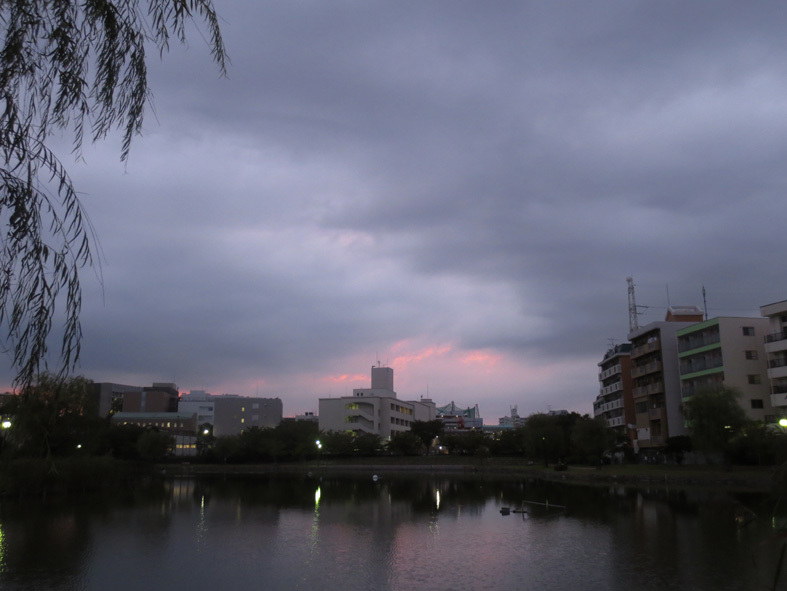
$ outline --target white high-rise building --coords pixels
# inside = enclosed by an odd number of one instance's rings
[[[319,398],[319,428],[323,431],[353,431],[357,433],[373,433],[385,439],[398,432],[409,431],[413,421],[428,421],[436,419],[436,408],[431,399],[421,399],[417,401],[406,401],[398,399],[393,388],[393,369],[388,367],[374,366],[371,373],[371,389],[353,389],[353,395],[336,398]]]

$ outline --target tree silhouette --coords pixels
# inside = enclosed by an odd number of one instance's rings
[[[65,307],[60,347],[61,373],[68,373],[79,357],[81,336],[80,316],[81,304],[80,270],[94,263],[92,230],[67,171],[47,142],[57,129],[72,134],[74,151],[78,157],[85,137],[97,142],[114,129],[122,129],[121,161],[127,158],[133,137],[141,132],[145,105],[150,98],[146,65],[148,44],[165,53],[172,38],[185,43],[185,25],[197,17],[208,26],[207,36],[214,59],[224,74],[227,60],[216,13],[210,0],[151,0],[143,7],[138,0],[11,0],[0,3],[0,24],[3,36],[0,48],[0,225],[0,321],[7,333],[7,346],[16,369],[16,385],[30,384],[45,362],[56,303]]]

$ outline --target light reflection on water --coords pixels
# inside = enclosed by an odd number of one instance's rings
[[[380,590],[578,589],[586,590],[675,589],[753,590],[771,587],[783,533],[773,528],[772,501],[761,495],[654,490],[602,489],[509,480],[503,481],[415,477],[358,478],[277,476],[244,480],[203,480],[175,479],[126,497],[75,502],[62,500],[48,504],[8,502],[0,503],[0,590],[189,590],[241,589]],[[743,506],[758,516],[742,530],[735,527]],[[528,513],[501,514],[501,507],[521,508],[527,500],[551,505],[527,505]],[[787,575],[778,583],[787,589]]]

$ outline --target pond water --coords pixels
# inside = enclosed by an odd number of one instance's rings
[[[221,479],[169,479],[118,495],[77,499],[7,500],[0,503],[0,589],[53,591],[144,590],[194,591],[226,589],[304,590],[513,590],[528,589],[627,590],[673,589],[744,590],[787,589],[787,576],[778,565],[786,542],[779,500],[761,494],[700,490],[604,488],[505,479],[383,475],[375,482],[371,476],[303,475]],[[526,511],[501,514],[503,507]]]

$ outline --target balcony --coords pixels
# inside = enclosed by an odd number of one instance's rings
[[[622,399],[618,399],[613,401],[609,402],[603,404],[595,405],[594,410],[594,415],[602,414],[617,409],[622,408],[623,404]]]
[[[662,365],[661,361],[652,361],[652,362],[642,365],[632,367],[631,374],[632,378],[638,378],[645,375],[652,373],[659,372],[662,370]]]
[[[787,407],[787,393],[780,393],[776,394],[770,394],[770,400],[771,404],[774,408],[783,407]]]
[[[723,359],[719,354],[718,356],[693,358],[682,363],[681,362],[680,371],[681,376],[710,369],[714,369],[723,366]]]
[[[599,374],[599,380],[602,381],[608,378],[621,373],[622,372],[622,368],[620,364],[614,366],[607,369],[603,371]]]
[[[622,390],[622,382],[617,382],[601,389],[600,396],[605,396],[621,390]]]
[[[658,381],[639,387],[635,388],[633,392],[634,397],[640,397],[661,393],[665,392],[664,391],[663,381]]]
[[[718,343],[720,342],[720,334],[717,327],[715,327],[716,330],[704,334],[683,336],[678,338],[678,352],[680,353]]]
[[[631,354],[632,359],[660,349],[660,340],[656,339],[645,344],[633,348]]]
[[[772,333],[765,336],[765,343],[769,343],[787,340],[787,329],[783,329],[782,331],[776,333]]]

